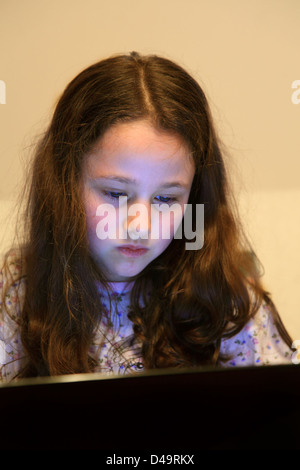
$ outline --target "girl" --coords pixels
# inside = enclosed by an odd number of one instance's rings
[[[80,73],[67,87],[57,105],[51,124],[39,144],[34,158],[25,221],[27,236],[20,248],[7,254],[1,273],[2,300],[1,309],[1,374],[3,380],[25,377],[93,372],[114,373],[172,367],[213,366],[224,367],[291,362],[291,341],[269,296],[260,284],[255,256],[249,247],[232,208],[221,149],[203,91],[188,73],[170,60],[155,56],[142,56],[134,52],[129,55],[114,56],[99,62]],[[150,206],[158,209],[161,203],[182,208],[186,204],[195,209],[199,203],[204,205],[205,229],[204,243],[201,249],[186,249],[187,237],[152,238],[149,217],[128,214],[133,204],[143,205],[149,213]],[[117,223],[117,237],[99,237],[99,207],[113,207]],[[125,197],[128,208],[127,220],[121,217],[121,202]],[[135,238],[130,236],[130,224],[137,219]],[[174,231],[177,226],[174,218],[169,227]],[[125,237],[120,237],[121,229],[125,229]]]

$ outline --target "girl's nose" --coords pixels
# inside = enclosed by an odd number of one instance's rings
[[[148,239],[151,229],[151,206],[147,203],[142,202],[133,204],[128,207],[128,215],[125,221],[126,226],[124,227],[127,232],[129,237],[134,240],[141,239]]]

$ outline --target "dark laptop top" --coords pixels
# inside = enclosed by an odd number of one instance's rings
[[[109,451],[159,451],[164,452],[233,449],[300,449],[299,431],[300,427],[300,367],[295,365],[280,366],[222,369],[165,370],[120,377],[94,374],[23,380],[15,384],[0,386],[0,406],[1,416],[0,449],[91,449]]]

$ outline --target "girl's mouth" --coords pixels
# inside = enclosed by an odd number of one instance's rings
[[[144,255],[150,249],[141,246],[127,245],[123,245],[125,246],[120,246],[117,248],[119,252],[128,257],[136,258]]]

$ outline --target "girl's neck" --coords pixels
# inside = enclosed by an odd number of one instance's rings
[[[107,283],[109,287],[111,291],[111,292],[121,294],[123,294],[131,291],[133,287],[134,283],[134,281],[111,281]],[[103,284],[98,283],[98,287],[100,291],[106,292],[106,289],[101,285]]]

